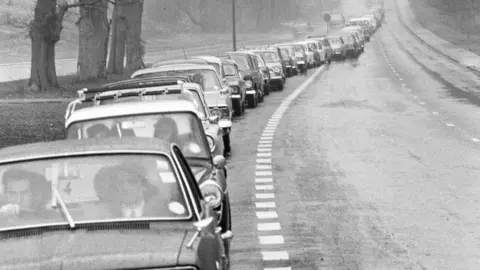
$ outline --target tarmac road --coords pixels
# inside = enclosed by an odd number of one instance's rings
[[[415,41],[407,38],[397,41],[393,37],[402,33],[399,25],[393,22],[393,14],[388,15],[389,20],[367,45],[366,52],[357,60],[335,63],[321,73],[306,87],[301,87],[306,78],[298,77],[290,80],[284,92],[271,94],[260,108],[250,112],[234,126],[233,143],[233,156],[230,162],[230,182],[235,238],[232,251],[233,269],[480,269],[479,220],[480,157],[479,152],[480,125],[475,122],[478,111],[474,93],[468,98],[458,98],[461,89],[444,81],[444,77],[431,71],[444,64],[442,60],[421,66],[422,57],[408,50]],[[299,88],[304,91],[295,99],[287,95]]]

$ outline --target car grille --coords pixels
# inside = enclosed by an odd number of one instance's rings
[[[240,93],[240,88],[237,86],[231,86],[231,87],[233,91],[233,93],[238,94],[236,93]]]
[[[222,114],[222,118],[229,118],[230,114],[228,107],[220,107],[219,110],[220,110]]]

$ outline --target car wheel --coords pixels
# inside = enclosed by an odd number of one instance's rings
[[[235,116],[240,116],[242,115],[244,110],[243,109],[244,105],[242,104],[241,99],[237,99],[233,101],[233,107],[235,114]]]
[[[265,84],[263,89],[264,95],[269,95],[271,87],[270,84]]]
[[[227,134],[223,135],[224,149],[224,156],[226,156],[231,152],[230,141],[230,132]]]
[[[264,94],[262,90],[258,90],[258,103],[262,103],[264,100]]]
[[[279,83],[278,90],[281,91],[284,89],[284,82],[283,81]]]
[[[249,108],[256,108],[257,106],[257,104],[256,99],[257,101],[256,95],[248,95],[247,98],[247,100]]]

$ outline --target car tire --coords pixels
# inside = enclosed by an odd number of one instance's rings
[[[282,91],[284,88],[284,83],[282,80],[279,84],[277,89],[280,91]]]
[[[233,101],[233,107],[235,114],[235,116],[240,116],[242,115],[244,110],[243,111],[244,106],[241,101],[241,99],[237,99]]]
[[[223,137],[224,147],[224,154],[223,152],[224,156],[225,156],[230,153],[231,153],[230,135],[230,131],[228,134],[221,136]]]
[[[224,198],[222,212],[222,219],[220,223],[220,225],[222,229],[222,233],[226,232],[228,230],[232,230],[232,220],[230,202],[229,196],[227,193]]]
[[[248,107],[251,108],[256,108],[257,106],[257,100],[256,95],[248,95],[247,97]]]
[[[270,93],[271,85],[269,84],[267,85],[266,83],[263,88],[264,95],[269,95]]]
[[[264,100],[264,93],[261,92],[263,92],[262,90],[258,90],[259,94],[258,96],[258,100],[257,103],[262,103]]]

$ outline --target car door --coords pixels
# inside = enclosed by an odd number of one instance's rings
[[[260,89],[264,88],[263,87],[263,77],[262,72],[258,64],[256,57],[252,55],[248,55],[249,61],[249,65],[251,65],[251,67],[250,67],[253,71],[255,82],[259,88]]]

